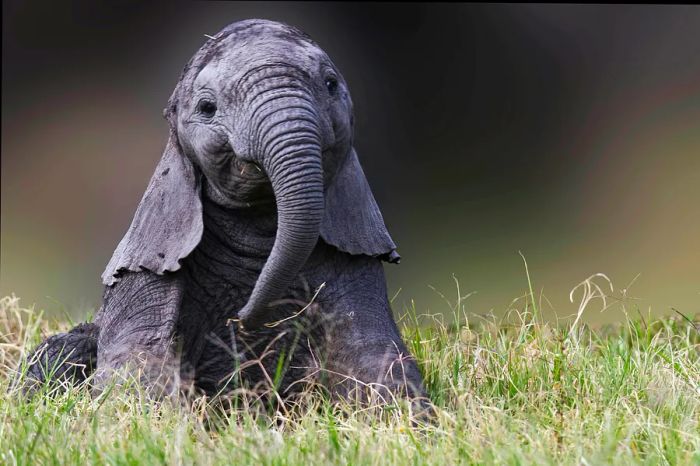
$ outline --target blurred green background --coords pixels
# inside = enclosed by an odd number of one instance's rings
[[[691,315],[700,310],[700,8],[692,6],[338,4],[326,3],[213,3],[163,4],[132,2],[3,2],[1,295],[12,293],[56,316],[64,309],[78,319],[101,302],[100,273],[130,221],[165,144],[167,127],[160,114],[184,64],[206,38],[232,21],[258,16],[288,22],[305,30],[327,51],[349,82],[356,108],[356,148],[403,260],[400,265],[385,267],[397,311],[413,300],[418,311],[439,312],[448,308],[431,286],[455,299],[454,274],[459,280],[462,294],[477,292],[464,301],[468,312],[503,314],[528,288],[520,251],[526,256],[536,290],[548,297],[547,313],[568,316],[577,308],[568,302],[569,289],[593,273],[604,272],[615,282],[617,295],[638,276],[627,293],[644,312],[671,313],[671,307]],[[585,320],[596,323],[621,319],[620,311],[587,313]]]

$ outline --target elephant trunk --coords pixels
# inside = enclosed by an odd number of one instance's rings
[[[256,150],[259,154],[265,170],[271,182],[277,206],[277,229],[275,242],[248,301],[238,315],[244,328],[258,328],[266,322],[270,303],[281,296],[307,260],[318,241],[324,207],[323,180],[320,134],[318,118],[310,97],[296,88],[284,93],[276,90],[273,96],[263,99],[255,114],[262,115],[257,125]]]

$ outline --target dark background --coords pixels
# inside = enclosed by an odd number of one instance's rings
[[[616,285],[616,293],[636,297],[635,306],[666,314],[673,307],[691,314],[700,310],[700,10],[696,6],[505,5],[298,3],[192,3],[182,4],[74,2],[43,3],[3,1],[2,144],[2,247],[0,294],[17,293],[27,305],[35,302],[51,314],[66,309],[77,318],[100,302],[100,273],[127,227],[164,146],[167,126],[160,114],[184,64],[206,39],[232,21],[254,17],[281,20],[304,29],[327,51],[350,84],[356,112],[356,148],[403,260],[400,266],[386,266],[391,296],[401,289],[394,306],[397,311],[414,300],[418,312],[439,312],[448,309],[431,285],[454,301],[453,273],[459,280],[462,295],[476,291],[465,303],[468,312],[501,314],[528,288],[520,251],[526,256],[535,288],[542,290],[560,317],[577,310],[568,301],[568,290],[593,273],[606,272]],[[585,317],[593,323],[620,319],[620,312],[591,313]],[[630,291],[623,290],[640,273]]]

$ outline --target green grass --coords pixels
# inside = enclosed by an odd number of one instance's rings
[[[418,359],[437,413],[432,423],[416,424],[406,403],[368,409],[333,405],[311,394],[295,410],[263,411],[242,407],[223,414],[202,397],[189,404],[150,401],[138,390],[115,390],[93,398],[85,388],[51,392],[49,387],[29,401],[9,388],[9,376],[27,350],[54,330],[38,313],[21,308],[14,296],[0,299],[0,464],[264,464],[275,465],[300,464],[591,464],[700,464],[700,325],[681,315],[654,319],[631,311],[625,300],[615,301],[604,293],[608,284],[602,275],[583,282],[573,295],[581,303],[572,318],[558,324],[541,320],[532,289],[522,298],[514,302],[505,318],[470,316],[464,311],[464,297],[449,304],[450,323],[410,311],[401,319],[405,341]],[[597,301],[620,315],[621,324],[592,330],[579,317]]]

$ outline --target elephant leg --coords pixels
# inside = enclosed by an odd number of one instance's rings
[[[174,346],[175,331],[183,290],[182,279],[179,274],[158,275],[145,271],[136,273],[126,272],[115,285],[106,289],[103,307],[95,320],[101,329],[98,342],[97,367],[94,386],[100,392],[110,380],[119,384],[128,378],[134,377],[157,398],[163,395],[175,394],[180,387],[179,361]]]
[[[370,397],[378,401],[389,402],[396,396],[414,398],[426,398],[421,375],[415,360],[410,354],[401,339],[387,305],[375,310],[376,315],[369,318],[365,312],[348,308],[331,325],[326,348],[327,383],[331,392],[346,398],[359,398],[363,400]]]
[[[365,405],[386,404],[402,398],[409,399],[414,420],[427,421],[434,418],[435,412],[423,385],[422,377],[415,359],[408,351],[401,339],[388,304],[384,303],[366,312],[367,308],[358,310],[357,305],[346,307],[342,317],[336,318],[328,335],[324,379],[324,383],[334,397]]]
[[[386,290],[386,283],[382,266],[378,260],[367,257],[354,256],[343,260],[336,269],[342,271],[335,279],[321,305],[326,331],[322,363],[321,378],[325,386],[337,397],[366,402],[375,401],[381,403],[391,402],[396,398],[408,397],[416,409],[421,411],[430,406],[417,363],[403,342],[391,312]]]
[[[51,336],[34,349],[28,358],[26,372],[23,379],[17,379],[15,383],[20,383],[25,394],[32,394],[47,382],[69,385],[76,385],[84,382],[91,374],[96,366],[97,356],[97,342],[99,329],[95,324],[82,323],[67,332]]]

